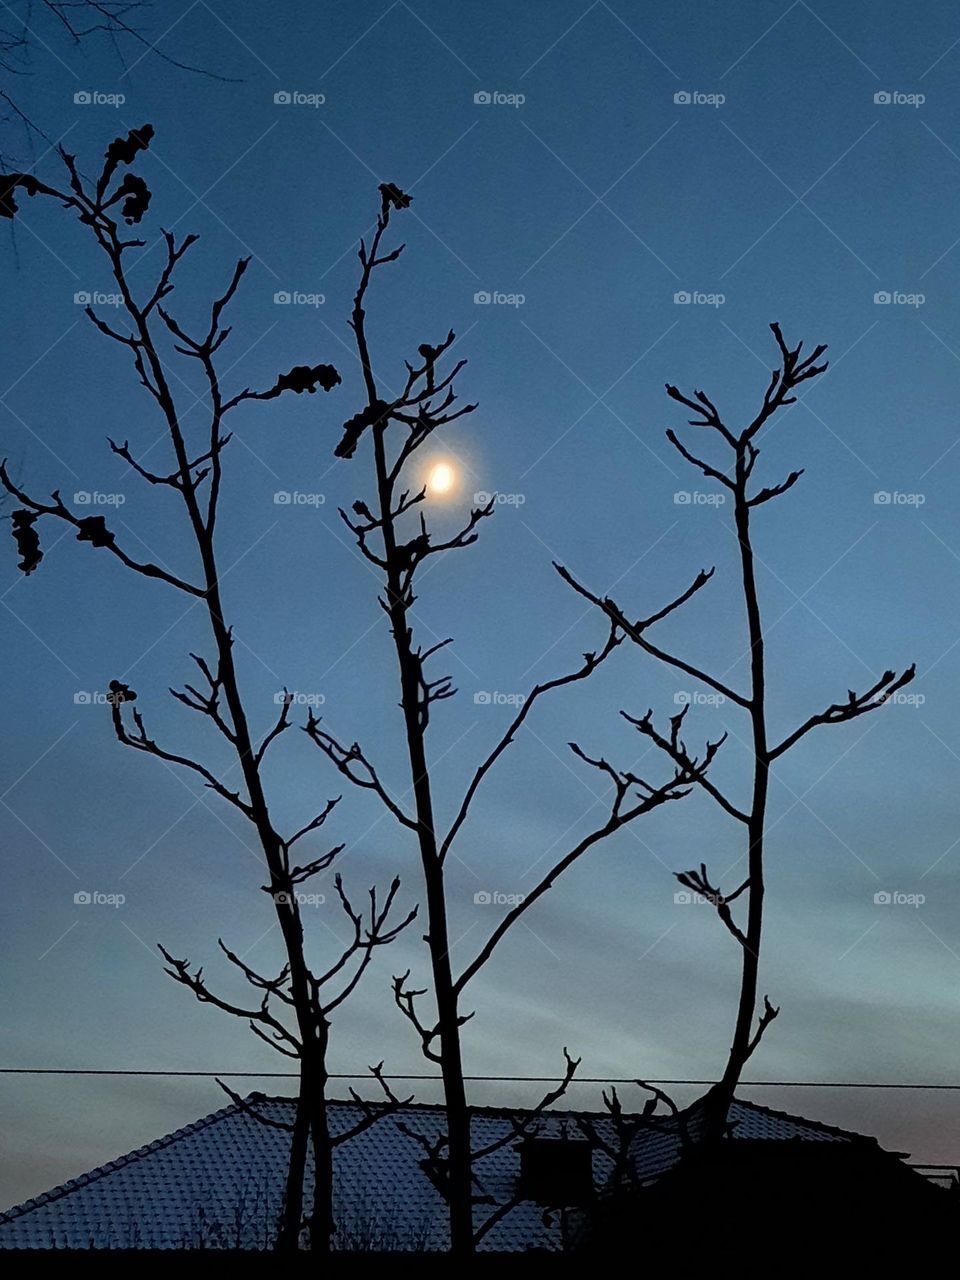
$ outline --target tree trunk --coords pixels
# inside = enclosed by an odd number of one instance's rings
[[[290,883],[279,838],[273,829],[236,674],[230,633],[223,619],[216,565],[210,543],[202,548],[207,587],[207,605],[219,659],[219,671],[236,738],[236,746],[251,809],[268,868],[276,914],[285,945],[290,985],[301,1045],[300,1086],[294,1132],[292,1136],[282,1234],[285,1250],[297,1251],[303,1216],[303,1188],[307,1135],[313,1148],[315,1178],[313,1205],[308,1222],[311,1249],[328,1253],[333,1229],[332,1196],[332,1167],[326,1109],[326,1069],[327,1027],[314,1003],[303,945],[303,931],[299,908]],[[292,1186],[299,1174],[299,1185],[295,1191]]]
[[[420,692],[417,659],[411,651],[404,608],[400,607],[391,615],[401,672],[402,696],[418,826],[418,835],[428,908],[428,938],[435,994],[448,1133],[448,1195],[450,1215],[451,1252],[462,1255],[474,1252],[470,1120],[463,1075],[458,1000],[452,975],[443,866],[440,862],[434,826],[432,800],[423,733],[417,708]]]
[[[375,428],[375,456],[387,571],[387,609],[399,665],[401,696],[415,804],[418,840],[428,908],[428,934],[440,1043],[440,1063],[447,1119],[447,1196],[449,1209],[451,1253],[462,1256],[475,1252],[472,1205],[472,1161],[470,1119],[463,1075],[458,998],[451,969],[444,873],[438,850],[421,707],[422,694],[420,660],[413,648],[398,562],[396,538],[391,514],[392,496],[388,475],[382,428]]]
[[[328,1077],[326,1067],[328,1027],[325,1021],[321,1020],[315,1045],[309,1049],[305,1058],[304,1086],[314,1159],[314,1182],[312,1208],[308,1224],[310,1249],[317,1253],[330,1253],[335,1226],[333,1207],[333,1152],[329,1134],[326,1090]]]
[[[762,934],[764,887],[764,836],[769,770],[765,706],[764,636],[757,591],[746,494],[745,458],[741,452],[737,462],[737,489],[735,495],[735,517],[741,561],[742,579],[751,655],[751,716],[754,769],[752,798],[747,828],[749,890],[746,941],[741,947],[742,962],[740,991],[733,1039],[723,1076],[708,1096],[706,1135],[711,1140],[723,1136],[729,1110],[744,1067],[751,1054],[754,1022],[757,1006],[759,959]]]
[[[276,1248],[279,1253],[294,1253],[299,1251],[299,1241],[303,1218],[303,1193],[307,1148],[311,1136],[308,1112],[301,1072],[301,1084],[291,1142],[283,1208]]]

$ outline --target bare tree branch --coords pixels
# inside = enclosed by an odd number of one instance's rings
[[[649,654],[699,680],[746,709],[750,705],[749,700],[718,679],[682,660],[665,652],[647,640],[644,633],[651,626],[682,606],[706,584],[713,575],[714,570],[706,571],[701,570],[691,585],[684,592],[655,614],[632,623],[627,619],[622,610],[612,599],[599,597],[588,590],[563,565],[555,564],[555,568],[562,578],[579,594],[602,610],[614,625]]]
[[[4,458],[0,465],[0,482],[8,493],[19,501],[37,517],[52,516],[62,520],[78,530],[78,541],[90,542],[92,546],[106,549],[129,568],[146,577],[159,579],[190,595],[201,598],[205,595],[204,589],[174,575],[152,563],[139,562],[131,557],[117,545],[114,533],[106,528],[105,518],[101,516],[77,517],[65,506],[58,490],[52,493],[53,504],[45,504],[30,498],[11,478]]]
[[[670,718],[671,732],[669,739],[664,737],[655,729],[652,720],[652,708],[641,718],[636,718],[623,711],[619,713],[644,736],[648,738],[677,765],[686,769],[693,769],[693,761],[679,735],[681,724],[691,704],[687,703],[679,714]],[[733,804],[709,778],[706,771],[728,736],[725,732],[718,740],[706,743],[703,769],[697,772],[697,782],[728,814],[744,824],[748,822],[748,815]]]
[[[800,726],[769,751],[768,758],[772,761],[787,751],[808,732],[819,725],[845,723],[882,706],[899,690],[915,678],[915,663],[898,676],[892,671],[886,671],[874,685],[863,694],[858,695],[852,690],[848,691],[847,703],[835,703],[822,712],[811,716]]]
[[[613,784],[614,798],[607,818],[572,847],[562,858],[558,859],[522,900],[510,909],[491,933],[474,959],[462,972],[455,982],[455,990],[459,993],[486,962],[508,931],[546,892],[560,875],[593,846],[643,815],[669,801],[680,799],[687,795],[705,766],[694,760],[687,766],[677,769],[672,780],[655,789],[632,773],[617,770],[602,758],[592,759],[583,752],[576,743],[569,743],[571,750],[583,761],[605,774]],[[625,810],[624,803],[633,788],[637,788],[638,802]]]
[[[372,790],[400,823],[410,829],[417,830],[417,822],[408,816],[392,798],[381,782],[375,768],[365,756],[358,743],[354,743],[348,748],[343,747],[331,734],[320,728],[320,720],[310,708],[304,730],[344,777],[361,789]]]
[[[609,635],[603,647],[597,652],[584,653],[581,667],[562,676],[535,685],[525,698],[517,714],[492,751],[478,767],[468,787],[451,827],[441,844],[439,853],[441,864],[445,859],[451,846],[467,817],[474,798],[486,775],[504,752],[513,742],[516,734],[526,719],[537,700],[547,692],[575,683],[589,677],[620,643],[616,624],[611,622]]]

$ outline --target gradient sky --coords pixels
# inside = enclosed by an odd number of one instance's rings
[[[388,0],[276,5],[173,0],[148,12],[160,50],[228,79],[181,72],[137,47],[73,46],[45,27],[26,76],[3,82],[29,117],[91,172],[113,136],[150,120],[157,140],[139,166],[155,193],[135,279],[150,287],[161,226],[201,233],[170,306],[195,321],[241,255],[252,254],[223,361],[229,387],[266,387],[294,363],[335,362],[345,381],[333,394],[243,407],[234,417],[222,511],[224,585],[252,720],[265,731],[282,685],[319,699],[332,732],[364,743],[396,792],[407,791],[392,649],[369,575],[335,513],[368,490],[369,458],[335,462],[339,424],[363,403],[346,320],[357,276],[355,244],[375,219],[379,181],[397,181],[415,200],[396,224],[407,252],[377,283],[368,308],[375,351],[388,385],[420,343],[456,329],[469,364],[458,385],[481,409],[435,445],[461,475],[457,500],[436,507],[437,528],[451,527],[479,490],[509,494],[474,549],[444,558],[423,581],[416,613],[423,640],[457,637],[445,660],[461,693],[436,711],[431,737],[440,816],[451,818],[473,767],[506,726],[510,707],[473,701],[478,692],[518,694],[601,642],[605,628],[552,573],[557,558],[637,615],[652,611],[713,563],[716,579],[661,631],[662,641],[744,685],[744,632],[729,511],[675,494],[711,492],[663,438],[684,416],[663,394],[664,381],[705,388],[736,424],[754,410],[773,362],[772,319],[790,339],[830,343],[831,367],[765,435],[763,483],[805,466],[801,484],[755,519],[776,735],[892,666],[917,661],[916,700],[810,736],[777,767],[771,797],[764,988],[783,1009],[748,1071],[758,1079],[955,1082],[960,1014],[959,448],[960,352],[960,26],[950,3],[628,3]],[[277,1070],[286,1065],[229,1018],[199,1006],[161,973],[156,940],[230,984],[215,938],[267,970],[281,953],[250,834],[208,791],[116,744],[105,707],[75,701],[122,675],[159,739],[222,760],[217,743],[165,691],[190,677],[189,650],[210,652],[200,610],[47,525],[42,568],[24,581],[6,534],[0,559],[2,623],[3,1066]],[[675,903],[672,871],[700,863],[735,878],[741,831],[699,795],[647,818],[583,860],[532,913],[472,988],[464,1053],[471,1073],[549,1075],[567,1043],[588,1076],[706,1077],[721,1071],[736,999],[736,947],[709,910]],[[131,550],[190,573],[193,553],[175,498],[147,490],[105,446],[105,435],[150,448],[162,427],[119,349],[92,330],[73,296],[110,288],[104,264],[66,214],[25,197],[22,219],[3,231],[0,437],[29,491],[123,495],[116,529]],[[475,892],[519,893],[603,811],[603,789],[566,749],[569,739],[657,779],[664,771],[616,711],[672,713],[689,684],[625,646],[592,683],[542,706],[482,795],[449,878],[455,961],[467,962],[497,915]],[[30,1195],[221,1105],[213,1081],[3,1079],[4,1203]],[[960,1126],[950,1094],[763,1089],[746,1096],[856,1127],[924,1160],[960,1161]],[[423,1070],[417,1046],[389,999],[389,974],[427,964],[414,931],[380,959],[334,1025],[333,1069]],[[400,871],[405,902],[419,896],[416,851],[371,802],[349,792],[327,831],[348,844],[342,871],[355,892]],[[294,829],[341,788],[331,767],[301,734],[279,745],[269,778],[275,812]],[[745,719],[735,709],[696,704],[687,720],[690,742],[730,730],[714,777],[746,804]],[[330,955],[344,929],[331,902],[305,914],[313,955]],[[2,148],[59,180],[56,157],[8,125]],[[181,369],[187,425],[204,430],[195,372]],[[520,1086],[476,1088],[475,1101],[525,1100]],[[78,891],[125,895],[123,907],[74,904]],[[875,905],[876,892],[924,895],[923,906]],[[524,295],[522,306],[474,304],[479,291]],[[275,304],[278,291],[324,295],[322,306]],[[120,107],[73,102],[77,92],[125,95]],[[326,97],[321,107],[273,102],[279,91]],[[524,96],[522,104],[473,102],[479,91]],[[570,1098],[594,1107],[599,1089],[580,1084]],[[278,506],[278,490],[324,498]],[[725,298],[677,305],[678,291]],[[676,103],[682,91],[725,101]],[[874,102],[877,92],[926,100]]]

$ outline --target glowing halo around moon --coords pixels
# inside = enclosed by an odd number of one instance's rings
[[[449,462],[439,461],[432,466],[428,474],[427,487],[431,494],[442,497],[451,494],[455,488],[457,480],[457,475],[455,469]]]

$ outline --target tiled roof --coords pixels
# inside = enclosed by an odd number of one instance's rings
[[[0,1215],[0,1248],[150,1248],[219,1247],[255,1249],[268,1246],[281,1204],[289,1134],[259,1123],[239,1106],[231,1105]],[[398,1128],[398,1121],[433,1139],[445,1130],[442,1107],[412,1104],[379,1122],[340,1148],[336,1155],[336,1205],[340,1248],[446,1249],[446,1207],[419,1167],[420,1148]],[[734,1137],[873,1144],[875,1140],[737,1100],[730,1109]],[[486,1236],[481,1247],[500,1250],[561,1247],[560,1226],[531,1201],[514,1207]],[[680,1155],[677,1122],[669,1118],[644,1129],[633,1145],[634,1164],[643,1181],[670,1169]],[[498,1203],[509,1199],[517,1185],[520,1157],[512,1142],[475,1166],[484,1190]],[[550,1110],[538,1123],[541,1137],[581,1137],[578,1120],[589,1120],[600,1138],[616,1145],[607,1114]],[[472,1114],[473,1142],[478,1148],[510,1133],[517,1111],[477,1107]],[[290,1121],[293,1100],[252,1095],[248,1100],[269,1119]],[[351,1127],[362,1115],[354,1102],[330,1103],[330,1124],[334,1134]],[[598,1189],[606,1183],[611,1167],[603,1152],[593,1152],[594,1181]],[[700,1113],[696,1105],[685,1113],[692,1132]],[[479,1205],[476,1214],[478,1225],[491,1210]]]
[[[289,1134],[262,1125],[234,1104],[0,1215],[0,1248],[171,1248],[196,1247],[263,1248],[275,1224],[282,1198]],[[418,1165],[421,1149],[397,1128],[397,1119],[433,1140],[444,1131],[445,1119],[442,1107],[415,1104],[385,1118],[340,1148],[336,1156],[336,1215],[341,1231],[340,1247],[443,1249],[447,1247],[446,1206]],[[529,1201],[514,1208],[484,1239],[482,1247],[503,1250],[560,1247],[559,1225],[545,1223],[542,1207]],[[520,1158],[512,1142],[475,1166],[484,1189],[498,1201],[509,1199],[516,1187]],[[511,1110],[476,1108],[471,1119],[476,1149],[512,1132]],[[581,1137],[573,1112],[551,1111],[539,1121],[539,1137]],[[330,1130],[341,1133],[362,1117],[354,1103],[330,1103]],[[292,1100],[249,1098],[268,1119],[290,1121]],[[607,1157],[594,1152],[596,1185],[602,1185],[610,1171]],[[590,1115],[591,1121],[610,1138],[606,1115]],[[478,1226],[491,1211],[481,1205],[476,1212]]]
[[[731,1140],[858,1144],[882,1152],[875,1139],[854,1132],[787,1114],[755,1103],[734,1100],[728,1114],[729,1136]],[[703,1126],[704,1108],[701,1100],[682,1113],[680,1118],[664,1117],[643,1128],[637,1135],[631,1147],[631,1165],[635,1179],[642,1183],[655,1179],[675,1165],[681,1155],[681,1130],[694,1142],[699,1138]]]

